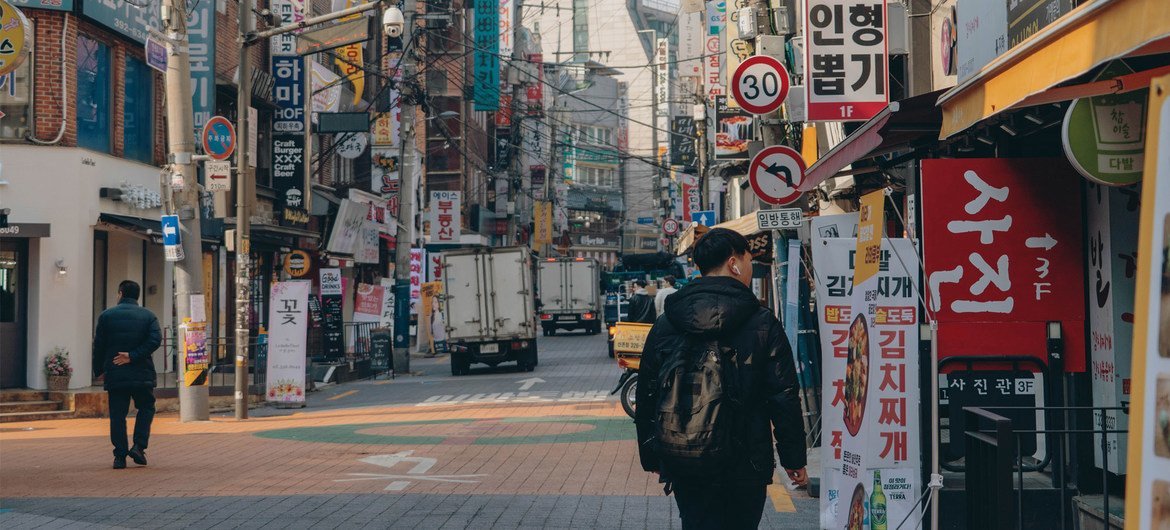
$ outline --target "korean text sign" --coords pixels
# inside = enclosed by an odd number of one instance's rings
[[[473,54],[475,83],[474,97],[475,111],[494,111],[499,109],[500,89],[500,72],[499,47],[500,43],[499,26],[499,0],[474,0],[474,38],[475,50]]]
[[[430,198],[430,211],[431,215],[430,234],[432,243],[457,243],[461,236],[461,215],[460,211],[461,205],[461,192],[453,191],[432,191]]]
[[[311,282],[303,280],[272,283],[270,303],[266,395],[268,401],[280,403],[305,403],[306,348],[307,344],[308,304]]]
[[[1062,321],[1066,370],[1076,372],[1085,370],[1084,320],[1085,315],[1082,249],[1081,178],[1061,159],[942,159],[922,161],[923,255],[927,284],[925,292],[931,310],[939,322],[940,345],[942,356],[965,354],[1045,354],[1043,325],[1050,321]],[[1022,323],[1037,330],[1037,344],[1013,344],[1014,351],[990,351],[985,341],[967,339],[1002,331],[1001,323]],[[965,349],[977,343],[982,350]]]
[[[806,45],[807,121],[864,121],[874,116],[888,104],[888,65],[886,0],[807,0],[805,15]]]
[[[302,132],[304,128],[304,107],[303,98],[305,75],[304,59],[300,57],[274,56],[272,60],[272,73],[275,80],[273,87],[273,99],[278,108],[273,119],[273,130],[277,132]]]
[[[882,242],[876,282],[878,296],[873,321],[867,328],[871,347],[864,393],[847,393],[847,366],[850,344],[850,328],[855,319],[853,312],[853,264],[858,261],[855,238],[826,238],[814,233],[812,247],[813,266],[816,282],[818,328],[823,356],[822,387],[822,417],[824,437],[821,452],[823,485],[820,506],[820,528],[845,528],[853,492],[860,486],[867,502],[872,494],[873,471],[880,472],[882,490],[887,499],[886,519],[895,525],[913,510],[921,491],[920,473],[919,366],[916,350],[919,339],[917,287],[918,263],[914,246],[909,239],[889,239]],[[843,490],[842,464],[845,442],[851,429],[868,434],[868,443],[856,449],[856,460],[866,463],[847,488]],[[845,422],[850,399],[860,412],[856,421]]]

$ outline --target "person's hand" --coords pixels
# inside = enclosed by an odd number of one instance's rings
[[[131,359],[128,352],[119,352],[113,360],[113,364],[120,366],[128,364],[131,362]]]
[[[787,476],[798,486],[808,486],[808,478],[806,468],[799,468],[801,469],[794,470],[786,469]]]

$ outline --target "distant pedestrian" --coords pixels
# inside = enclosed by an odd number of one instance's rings
[[[635,281],[636,289],[629,302],[628,321],[639,323],[654,323],[657,316],[654,305],[654,299],[648,292],[646,288],[648,284],[646,280],[640,279]]]
[[[98,319],[93,346],[93,364],[95,376],[104,376],[104,387],[108,394],[110,422],[110,437],[114,447],[114,469],[125,469],[127,455],[138,465],[148,465],[145,453],[148,446],[151,425],[155,411],[155,398],[153,392],[156,385],[156,372],[152,358],[153,352],[160,346],[162,339],[158,319],[152,312],[138,305],[140,286],[135,281],[125,280],[118,287],[120,300],[117,305],[102,312]],[[126,420],[131,399],[137,410],[133,434],[133,446],[128,448]]]
[[[712,229],[697,242],[692,255],[703,276],[666,299],[665,317],[658,320],[647,337],[641,360],[635,421],[641,464],[646,471],[658,473],[667,493],[673,490],[684,529],[758,528],[775,465],[773,445],[791,482],[807,484],[805,436],[792,355],[783,328],[749,289],[752,269],[748,243],[742,235],[726,229]]]
[[[658,290],[657,294],[655,296],[655,307],[657,315],[662,315],[664,312],[665,301],[667,297],[677,291],[676,284],[676,278],[672,275],[665,275],[664,280],[666,286]]]

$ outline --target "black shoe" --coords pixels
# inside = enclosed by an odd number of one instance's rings
[[[136,446],[131,448],[128,452],[128,456],[137,464],[143,466],[147,466],[147,460],[143,450],[136,447]]]
[[[127,467],[126,458],[124,457],[115,457],[113,464],[113,469],[124,469]]]

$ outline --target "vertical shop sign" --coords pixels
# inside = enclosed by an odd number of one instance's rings
[[[514,34],[512,8],[512,0],[498,0],[499,4],[499,46],[499,56],[507,59],[511,59],[514,51],[513,34]]]
[[[703,54],[702,49],[706,27],[703,20],[704,13],[697,12],[693,13],[680,13],[678,23],[679,27],[678,74],[680,78],[701,78],[703,67],[700,58]]]
[[[424,276],[424,265],[426,251],[423,249],[411,248],[410,275],[410,310],[411,314],[418,314],[418,302],[420,298],[420,291]]]
[[[711,98],[722,95],[726,95],[723,82],[725,69],[724,49],[723,45],[726,20],[726,1],[708,1],[706,5],[706,18],[707,30],[704,42],[703,79],[707,94]]]
[[[399,149],[395,147],[373,147],[372,152],[372,174],[373,192],[380,195],[386,202],[387,211],[391,219],[397,219],[399,210],[399,193],[400,189],[399,170]],[[390,221],[387,225],[392,235],[397,233],[397,223]]]
[[[749,6],[750,0],[726,0],[726,21],[723,31],[726,48],[725,59],[721,74],[721,84],[726,87],[731,86],[731,78],[741,62],[754,55],[755,51],[754,40],[741,38],[739,32],[738,23],[740,10]],[[733,98],[729,98],[728,105],[737,106]]]
[[[1133,528],[1154,529],[1170,526],[1170,448],[1170,155],[1170,98],[1170,76],[1153,79],[1150,92],[1149,131],[1147,142],[1139,234],[1136,292],[1134,311],[1133,373],[1134,383],[1129,432],[1135,434],[1129,439],[1126,517]]]
[[[806,39],[805,44],[806,57],[807,117],[808,121],[862,121],[870,119],[888,104],[888,57],[886,35],[886,0],[879,2],[868,0],[807,0],[805,16]]]
[[[304,19],[303,3],[295,2],[291,0],[271,0],[271,10],[279,19],[281,26],[288,26],[299,22]],[[294,31],[275,36],[270,39],[270,55],[275,56],[297,56],[296,49],[297,35]]]
[[[1137,235],[1133,228],[1139,221],[1138,215],[1140,187],[1115,188],[1091,184],[1088,188],[1088,245],[1089,280],[1087,284],[1090,367],[1094,406],[1121,407],[1130,401],[1131,371],[1137,250]],[[1125,474],[1127,435],[1110,433],[1106,436],[1109,472]],[[1122,410],[1106,410],[1105,425],[1113,431],[1129,423],[1129,415]],[[1100,449],[1094,451],[1096,466],[1103,466]],[[1102,411],[1096,410],[1093,425],[1100,427]],[[1094,434],[1093,448],[1101,448],[1100,434]]]
[[[824,434],[821,455],[823,484],[820,506],[820,528],[860,527],[860,521],[851,521],[850,505],[856,500],[863,511],[869,505],[870,521],[878,510],[870,502],[876,477],[886,500],[884,518],[890,528],[908,516],[913,521],[919,517],[916,503],[921,492],[919,388],[917,290],[918,261],[912,242],[906,239],[886,239],[882,245],[876,278],[877,301],[864,338],[870,345],[865,349],[861,334],[850,333],[857,318],[852,301],[858,290],[853,290],[854,262],[858,261],[855,238],[823,238],[813,232],[812,263],[816,273],[817,317],[824,362],[822,368],[822,430]],[[850,353],[869,352],[864,366],[850,363]],[[846,463],[856,472],[856,478],[841,475]],[[860,446],[850,432],[867,437],[869,442]],[[845,463],[847,449],[851,454]]]
[[[287,212],[304,212],[305,182],[304,142],[306,137],[302,134],[279,134],[272,136],[272,183],[283,208]]]
[[[1028,350],[1047,363],[1045,322],[1061,321],[1065,346],[1064,365],[1071,373],[1085,370],[1083,266],[1080,177],[1060,159],[935,159],[922,162],[922,242],[927,288],[927,301],[938,322],[942,355],[1019,353],[1020,348]],[[1021,324],[1012,351],[995,351],[1009,346],[995,346],[988,337],[1004,335],[1003,323]]]
[[[553,220],[552,203],[548,201],[537,201],[534,206],[534,243],[539,250],[540,246],[552,243],[552,228]]]
[[[438,282],[442,280],[443,276],[443,257],[441,253],[433,252],[428,253],[428,266],[426,280],[429,282]]]
[[[296,56],[273,56],[272,61],[272,74],[275,80],[273,87],[273,100],[277,107],[273,120],[273,131],[279,133],[304,132],[304,59]]]
[[[543,54],[529,54],[528,57],[529,62],[536,66],[537,79],[527,85],[526,90],[527,105],[529,114],[539,114],[543,109],[543,83],[544,81]],[[542,124],[546,122],[538,120],[536,123]]]
[[[335,62],[340,71],[351,83],[354,93],[352,103],[358,106],[364,94],[364,72],[361,67],[364,63],[363,49],[364,43],[359,42],[340,47],[336,51]],[[333,0],[333,10],[338,11],[364,3],[364,0]],[[364,15],[362,14],[354,14],[339,19],[339,22],[354,20]]]
[[[343,355],[343,294],[341,272],[338,268],[322,268],[319,273],[320,293],[322,313],[322,340],[325,357],[339,357]]]
[[[675,116],[671,118],[670,151],[670,164],[684,166],[684,172],[694,171],[697,160],[696,144],[696,124],[693,117]]]
[[[362,222],[359,232],[359,235],[353,255],[355,263],[377,264],[379,261],[379,256],[380,224],[371,220],[367,219]]]
[[[500,86],[499,35],[499,0],[474,0],[474,37],[475,49],[473,53],[475,82],[474,95],[475,111],[496,111],[499,107]]]
[[[461,192],[453,191],[432,191],[430,195],[430,208],[431,212],[430,227],[431,243],[458,243],[461,236]]]
[[[215,93],[216,23],[215,2],[197,2],[190,10],[188,18],[189,55],[192,89],[194,127],[195,131],[201,131],[204,125],[215,113]]]
[[[294,280],[273,283],[271,289],[269,318],[266,395],[269,402],[288,404],[305,404],[306,353],[308,318],[307,312],[311,286],[311,281]]]
[[[671,80],[670,73],[669,40],[665,38],[659,38],[656,43],[655,62],[653,70],[656,77],[657,103],[655,125],[667,121],[658,119],[670,116],[670,96],[671,92],[670,88]]]

